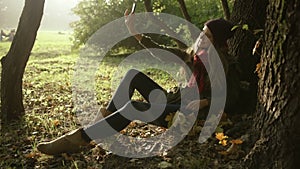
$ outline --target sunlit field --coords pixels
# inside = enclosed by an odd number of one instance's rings
[[[204,144],[199,144],[196,139],[204,123],[204,120],[198,120],[189,135],[188,139],[183,140],[181,143],[163,155],[144,159],[131,159],[111,154],[109,151],[105,151],[96,145],[92,145],[84,150],[80,153],[70,154],[64,154],[57,156],[50,156],[42,154],[36,149],[37,144],[42,141],[50,141],[72,130],[81,126],[80,119],[77,115],[72,98],[72,82],[75,65],[80,55],[80,50],[71,50],[72,44],[70,40],[71,34],[59,32],[39,32],[29,60],[27,64],[23,80],[23,100],[26,114],[21,121],[13,122],[6,126],[1,126],[0,149],[0,168],[85,168],[93,169],[98,168],[132,168],[171,168],[204,168],[209,168],[220,151],[225,150],[227,148],[219,144],[216,138]],[[126,71],[122,70],[119,65],[125,58],[124,51],[120,51],[121,57],[115,54],[112,56],[107,55],[102,61],[96,74],[96,99],[98,106],[106,106],[120,80]],[[165,131],[167,129],[139,122],[134,121],[120,133],[134,137],[148,137]],[[171,89],[177,85],[175,79],[166,72],[156,69],[148,69],[142,71],[159,84],[166,89]],[[0,55],[4,56],[7,52],[10,46],[10,42],[0,42]],[[222,130],[231,125],[228,121],[220,122],[218,129]],[[144,100],[139,94],[135,93],[133,98],[137,100]],[[226,164],[229,158],[224,158],[218,165]],[[91,116],[88,120],[92,120],[96,116]],[[193,150],[186,147],[194,147]],[[165,119],[170,122],[171,119]],[[121,141],[117,139],[113,141]]]
[[[37,151],[36,146],[38,142],[50,140],[80,126],[73,108],[72,95],[72,81],[74,70],[74,66],[80,54],[79,50],[71,51],[72,44],[69,33],[53,32],[39,32],[36,41],[26,68],[23,80],[23,98],[26,114],[21,122],[13,123],[1,128],[5,132],[5,136],[0,138],[1,145],[0,152],[5,152],[0,154],[0,168],[59,168],[77,168],[82,163],[93,168],[99,168],[95,166],[102,166],[103,161],[97,159],[101,156],[102,160],[108,158],[107,154],[98,154],[90,155],[92,151],[88,151],[83,154],[77,154],[70,157],[67,155],[59,157],[54,157],[41,154]],[[97,98],[99,105],[105,106],[109,100],[112,94],[111,77],[115,75],[123,76],[116,74],[118,64],[124,58],[115,56],[105,58],[99,70],[97,78]],[[148,70],[143,71],[164,87],[170,88],[176,85],[167,73],[156,70]],[[0,42],[0,55],[4,56],[7,52],[10,46],[10,42]],[[140,95],[136,94],[134,99],[141,99]],[[96,146],[93,151],[101,151]],[[13,139],[15,144],[10,144]]]

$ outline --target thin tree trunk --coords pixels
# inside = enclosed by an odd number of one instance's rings
[[[180,5],[181,11],[184,17],[187,21],[191,22],[191,18],[189,14],[188,13],[185,2],[183,1],[185,0],[177,0]]]
[[[22,92],[22,80],[25,68],[34,44],[37,33],[43,13],[44,4],[45,0],[26,0],[20,19],[16,34],[13,40],[9,51],[6,56],[1,59],[2,68],[1,81],[1,117],[4,122],[20,118],[24,113],[23,99]]]
[[[277,168],[292,169],[299,168],[300,162],[300,110],[300,55],[299,51],[300,41],[300,0],[291,0],[287,1],[281,0],[270,0],[268,8],[265,36],[265,44],[261,61],[261,67],[262,77],[259,83],[259,105],[257,115],[255,118],[256,123],[255,128],[260,133],[260,137],[246,159],[249,168]]]
[[[228,1],[226,0],[221,0],[224,13],[224,15],[226,20],[230,20],[230,10],[228,5]]]
[[[180,6],[181,10],[182,13],[184,17],[187,21],[191,22],[191,18],[187,10],[187,8],[184,0],[177,0]],[[196,34],[194,33],[196,32],[190,31],[191,33],[191,37],[192,35],[193,39],[196,39],[198,35]],[[188,29],[192,30],[192,27],[191,29],[189,24],[188,26],[190,27]]]
[[[145,8],[147,12],[153,12],[152,5],[152,4],[151,0],[144,0],[144,2]]]

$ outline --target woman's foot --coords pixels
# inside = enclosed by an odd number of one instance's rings
[[[62,153],[73,153],[78,152],[80,151],[82,146],[88,146],[91,140],[88,137],[85,133],[82,127],[78,129],[74,130],[54,140],[49,142],[45,142],[38,144],[37,149],[41,152],[45,154],[52,155],[58,155]]]

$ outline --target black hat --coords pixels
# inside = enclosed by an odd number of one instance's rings
[[[211,32],[213,36],[214,42],[220,45],[222,45],[226,44],[226,40],[230,38],[234,35],[234,31],[230,30],[233,28],[233,24],[230,22],[221,18],[222,19],[215,19],[207,21],[205,24],[209,29]]]

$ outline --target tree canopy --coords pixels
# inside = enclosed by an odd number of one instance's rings
[[[72,40],[75,48],[77,48],[88,40],[91,35],[104,25],[110,22],[123,16],[126,9],[130,9],[132,5],[132,0],[117,0],[113,1],[101,0],[83,0],[73,9],[73,13],[81,18],[77,21],[72,23],[71,26],[74,30],[73,38]],[[191,0],[185,0],[186,7],[191,18],[191,22],[200,28],[206,20],[213,18],[223,17],[223,11],[221,1],[217,0],[205,0],[201,1]],[[180,5],[178,1],[170,0],[156,0],[151,2],[151,7],[153,12],[161,12],[183,17],[183,15],[180,10]],[[146,1],[142,0],[136,0],[137,7],[136,12],[146,12],[145,5]],[[229,0],[229,6],[231,7],[233,3],[233,0]]]

